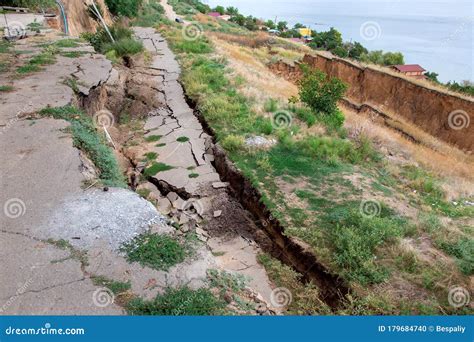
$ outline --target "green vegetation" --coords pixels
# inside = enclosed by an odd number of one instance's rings
[[[0,85],[0,92],[10,92],[14,90],[14,87],[13,86],[5,85],[7,86],[2,85],[1,87]]]
[[[347,89],[347,85],[337,78],[329,78],[324,72],[317,70],[311,70],[308,68],[304,68],[304,77],[298,82],[300,101],[304,103],[316,113],[328,117],[328,121],[333,126],[337,128],[341,127],[344,121],[344,117],[337,107],[338,100],[341,100],[344,94]]]
[[[2,5],[6,6],[23,7],[27,7],[31,9],[42,9],[55,8],[56,5],[54,0],[4,0],[3,2],[2,0]]]
[[[155,176],[157,173],[167,171],[173,169],[173,167],[169,165],[162,163],[158,163],[154,162],[151,166],[145,169],[144,174],[147,177]]]
[[[199,176],[199,174],[197,173],[192,173],[187,176],[190,178],[198,178]]]
[[[159,2],[155,0],[151,0],[144,3],[140,8],[138,12],[137,16],[133,21],[134,26],[146,27],[151,27],[155,25],[160,22],[163,18],[164,9],[159,3]]]
[[[145,156],[147,160],[148,161],[152,161],[156,160],[156,159],[158,156],[159,155],[155,152],[149,152],[145,154]]]
[[[110,12],[114,15],[119,16],[123,16],[133,18],[137,16],[140,8],[144,0],[104,0]]]
[[[60,50],[56,47],[51,45],[47,45],[43,51],[39,54],[34,56],[28,61],[26,65],[21,66],[17,68],[17,74],[27,74],[40,71],[42,70],[41,66],[50,65],[55,63],[56,59],[56,55]]]
[[[94,47],[96,51],[100,52],[108,56],[121,57],[133,55],[142,52],[144,48],[142,42],[133,38],[133,31],[127,27],[122,22],[118,22],[109,28],[111,34],[114,38],[116,42],[112,42],[108,34],[104,28],[100,29],[95,33],[85,32],[80,36],[89,42]]]
[[[79,46],[79,42],[81,42],[77,39],[62,39],[58,41],[53,44],[59,48],[75,48]]]
[[[182,315],[190,315],[194,316],[201,315],[219,315],[224,313],[225,302],[215,297],[209,289],[203,288],[197,290],[193,290],[188,287],[183,287],[175,289],[169,287],[164,294],[158,295],[153,301],[146,301],[139,298],[131,300],[127,306],[127,312],[131,315],[171,315],[175,316]]]
[[[66,107],[48,108],[41,110],[39,114],[42,116],[65,120],[71,123],[69,129],[73,138],[74,146],[84,151],[98,169],[99,173],[99,177],[103,184],[111,186],[125,187],[125,181],[116,159],[112,150],[108,147],[104,137],[96,128],[92,119],[83,112],[71,106],[64,106]]]
[[[185,136],[180,136],[182,137],[178,137],[177,140],[178,142],[182,142],[182,143],[190,141],[189,140],[189,138]]]
[[[109,279],[109,278],[102,276],[92,276],[91,279],[94,285],[108,288],[109,289],[116,295],[123,293],[131,289],[131,283],[129,282],[121,282]]]
[[[136,237],[131,241],[122,246],[121,250],[126,253],[127,259],[130,262],[139,262],[142,266],[146,266],[154,269],[167,271],[171,267],[184,261],[189,252],[189,247],[184,245],[168,235],[162,235],[150,233],[145,233]]]
[[[163,137],[160,135],[152,135],[145,137],[145,141],[148,142],[154,142],[158,141]]]
[[[258,261],[264,266],[270,278],[275,284],[278,287],[284,287],[292,290],[292,300],[287,309],[287,313],[290,315],[311,315],[330,314],[331,310],[319,297],[319,290],[313,283],[304,284],[302,281],[302,275],[296,272],[290,267],[281,263],[281,262],[267,254],[260,254],[258,257]]]

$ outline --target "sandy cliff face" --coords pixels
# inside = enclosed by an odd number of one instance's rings
[[[91,18],[83,1],[75,0],[62,0],[68,17],[68,20],[70,35],[75,36],[79,36],[80,33],[87,31],[95,31],[98,25],[96,21]],[[104,0],[95,0],[97,5],[102,8],[103,15],[105,20],[108,24],[112,23],[112,19],[110,14],[105,4]]]
[[[367,67],[363,67],[342,59],[307,55],[302,62],[327,73],[330,77],[338,77],[350,86],[346,94],[346,100],[356,108],[371,109],[376,115],[393,113],[415,124],[428,133],[467,152],[474,152],[474,123],[469,122],[474,119],[474,101],[437,90],[431,89],[395,75]],[[279,62],[270,66],[273,71],[291,81],[297,81],[301,76],[301,71],[298,65],[291,66],[283,62]]]

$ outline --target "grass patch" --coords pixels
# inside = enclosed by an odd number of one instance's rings
[[[110,186],[125,187],[125,181],[113,152],[108,146],[104,137],[96,128],[91,117],[88,116],[83,112],[71,106],[64,106],[66,107],[47,108],[40,111],[40,115],[46,117],[51,117],[68,121],[71,124],[69,128],[72,134],[74,146],[85,152],[95,165],[99,172],[99,177],[103,184]]]
[[[127,306],[127,312],[131,315],[165,315],[178,316],[185,315],[198,316],[203,315],[207,316],[212,315],[219,315],[224,313],[225,302],[215,297],[209,289],[203,288],[197,290],[193,290],[188,287],[182,287],[176,289],[168,288],[164,294],[158,295],[153,301],[148,301],[138,298],[129,302]]]
[[[78,58],[88,53],[87,51],[67,51],[63,52],[60,52],[60,55],[64,57],[71,58]]]
[[[158,155],[156,152],[149,152],[145,154],[145,156],[148,161],[152,161],[157,160],[155,159],[159,156]]]
[[[43,69],[41,67],[37,65],[32,65],[28,64],[23,66],[18,67],[16,71],[17,71],[18,74],[28,74],[40,71]]]
[[[159,141],[162,137],[161,135],[151,135],[147,137],[146,136],[145,141],[150,142],[155,142]]]
[[[184,261],[187,255],[186,247],[168,235],[162,235],[149,233],[145,233],[136,237],[131,241],[122,246],[121,250],[126,253],[127,259],[130,262],[139,262],[142,266],[146,266],[154,269],[167,271],[171,267]]]
[[[8,86],[0,86],[0,92],[10,92],[14,90],[14,87],[12,86],[6,85]]]
[[[177,141],[182,143],[190,141],[189,140],[189,138],[185,136],[180,136],[182,137],[178,137],[177,140]]]
[[[77,39],[62,39],[54,43],[55,46],[59,48],[74,48],[79,46],[79,42],[81,42]]]
[[[198,178],[199,176],[199,174],[197,173],[192,173],[187,176],[190,178]]]
[[[94,285],[108,288],[109,289],[116,295],[123,293],[131,289],[131,283],[129,282],[123,282],[112,280],[106,277],[102,276],[92,276],[91,279]]]
[[[153,176],[160,172],[162,172],[170,170],[174,168],[174,167],[171,166],[163,163],[157,163],[155,162],[149,167],[145,169],[144,174],[147,177]]]

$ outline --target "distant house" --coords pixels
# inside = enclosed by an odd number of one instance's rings
[[[311,37],[312,35],[312,30],[309,28],[300,28],[299,31],[300,35],[304,37]]]
[[[218,12],[209,12],[208,15],[215,18],[218,18],[222,15]]]
[[[226,21],[229,21],[232,17],[229,15],[222,15],[218,18]]]
[[[419,65],[417,64],[413,64],[409,65],[394,65],[390,67],[398,72],[405,74],[405,75],[420,79],[424,79],[426,78],[424,74],[426,70]]]

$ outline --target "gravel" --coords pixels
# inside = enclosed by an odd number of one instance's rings
[[[166,218],[160,214],[152,204],[133,192],[125,189],[111,188],[107,191],[96,189],[88,190],[82,194],[67,198],[55,212],[46,227],[48,234],[56,239],[64,239],[70,241],[75,247],[88,248],[103,242],[109,245],[112,250],[118,250],[123,243],[144,232],[152,225],[155,231],[166,233],[170,228],[166,223]]]

